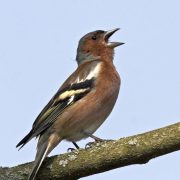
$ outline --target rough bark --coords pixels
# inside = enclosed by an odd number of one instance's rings
[[[180,122],[172,125],[162,128],[141,134],[116,140],[99,143],[90,148],[86,149],[77,150],[72,152],[50,157],[46,159],[41,168],[38,174],[37,179],[46,180],[67,180],[76,179],[94,174],[99,173],[113,169],[134,164],[143,164],[154,158],[176,151],[180,149]],[[28,174],[32,166],[32,162],[8,168],[9,167],[0,167],[0,180],[23,180],[27,179]]]

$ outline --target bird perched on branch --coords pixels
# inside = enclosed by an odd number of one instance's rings
[[[34,180],[37,173],[44,159],[63,139],[72,142],[78,148],[76,142],[84,138],[91,137],[97,141],[101,139],[93,135],[93,134],[105,120],[111,112],[117,99],[120,87],[120,78],[113,63],[114,48],[123,44],[125,44],[120,42],[110,42],[109,39],[119,28],[108,31],[98,30],[87,34],[80,39],[77,51],[76,59],[78,66],[76,70],[68,78],[38,116],[33,124],[31,131],[16,145],[21,148],[33,138],[35,137],[39,137],[34,165],[30,174],[28,180]]]

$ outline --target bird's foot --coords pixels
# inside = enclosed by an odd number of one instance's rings
[[[99,143],[98,141],[93,141],[95,142],[89,142],[85,145],[85,149],[91,148]]]
[[[77,148],[76,149],[74,148],[69,148],[68,147],[67,152],[71,152],[76,150],[77,149],[77,150],[81,148],[77,145],[77,143],[73,141],[72,140],[73,145]]]
[[[95,145],[99,145],[99,143],[108,141],[112,141],[113,140],[102,139],[96,136],[94,136],[94,135],[87,132],[85,132],[83,133],[95,140],[94,142],[90,142],[85,145],[85,149],[90,148]]]
[[[68,147],[67,152],[72,152],[76,150],[75,148],[69,148]]]
[[[96,140],[92,142],[90,142],[85,145],[85,149],[92,148],[93,146],[97,146],[100,145],[101,142],[107,142],[112,141],[114,140],[101,139],[100,140]]]

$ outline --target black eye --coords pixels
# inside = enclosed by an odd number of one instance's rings
[[[92,40],[96,40],[97,38],[96,34],[95,36],[94,34],[92,37]]]

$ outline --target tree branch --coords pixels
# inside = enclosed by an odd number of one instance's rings
[[[46,159],[41,168],[38,174],[37,179],[50,180],[68,180],[73,180],[90,175],[129,165],[134,164],[142,164],[147,163],[150,159],[170,153],[175,151],[180,150],[180,122],[175,124],[159,129],[145,133],[129,137],[124,138],[114,141],[110,141],[99,143],[92,147],[87,149],[77,150],[70,153],[66,153],[61,155],[51,157]],[[9,168],[0,167],[0,180],[23,180],[27,179],[29,172],[32,167],[32,162],[28,163]]]

